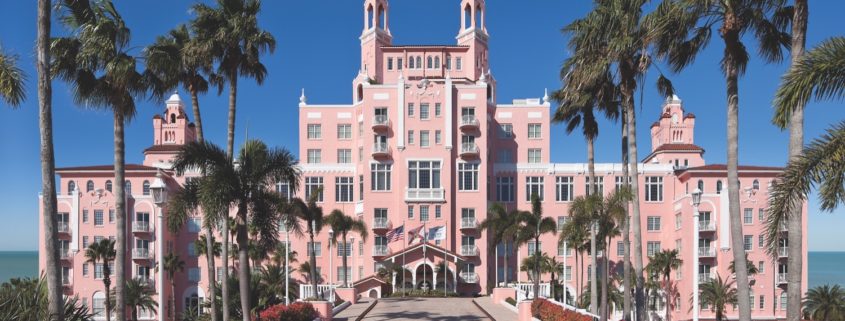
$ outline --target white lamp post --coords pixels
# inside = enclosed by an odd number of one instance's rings
[[[162,207],[167,201],[167,188],[164,182],[162,172],[159,170],[156,175],[156,177],[150,187],[150,189],[153,195],[153,200],[156,205],[157,214],[156,231],[157,262],[162,262],[163,246],[163,222]],[[156,284],[158,296],[158,318],[160,321],[164,321],[165,310],[164,305],[163,284],[164,284],[162,272],[158,272],[158,276]]]
[[[699,206],[701,201],[702,191],[697,188],[692,193],[693,217],[693,231],[694,235],[693,256],[693,321],[699,321],[699,274],[698,272],[699,258]]]

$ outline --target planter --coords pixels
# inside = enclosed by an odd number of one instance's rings
[[[502,287],[498,287],[493,289],[492,297],[493,303],[498,304],[505,301],[508,297],[515,298],[516,296],[516,290],[513,288]]]
[[[333,303],[328,301],[310,301],[310,302],[318,313],[319,317],[322,321],[331,321],[333,318]]]

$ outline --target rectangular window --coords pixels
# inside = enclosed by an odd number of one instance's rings
[[[531,197],[535,194],[539,197],[540,201],[544,201],[544,177],[540,176],[527,176],[526,179],[526,201],[531,201]]]
[[[391,164],[371,164],[371,190],[376,191],[389,191],[391,188]]]
[[[661,245],[659,241],[649,241],[647,244],[647,254],[650,258],[651,257],[656,253],[660,252],[661,250]]]
[[[440,117],[442,113],[442,108],[441,103],[435,103],[435,117]]]
[[[319,193],[317,197],[317,202],[323,202],[323,193],[324,195],[323,186],[323,177],[305,177],[305,196],[306,200],[310,198],[312,193]]]
[[[572,271],[572,266],[568,265],[565,268],[564,275],[564,279],[567,281],[571,281],[572,279],[573,274]]]
[[[195,257],[197,256],[195,244],[196,243],[190,242],[187,245],[187,251],[189,256],[191,257]]]
[[[342,266],[338,266],[337,269],[337,282],[341,282],[345,279],[347,283],[353,282],[352,281],[352,268],[353,267],[349,266],[344,270]]]
[[[335,182],[336,202],[352,202],[354,199],[353,193],[354,189],[354,177],[336,177]]]
[[[87,223],[88,221],[88,210],[86,209],[84,209],[82,213],[83,215],[83,223]]]
[[[358,156],[359,154],[358,161],[361,162],[362,162],[364,157],[364,149],[363,147],[359,147],[358,150]]]
[[[458,163],[458,185],[460,191],[478,191],[479,169],[479,163]]]
[[[408,161],[409,171],[409,180],[408,187],[412,189],[439,189],[441,186],[440,182],[441,162],[439,161]]]
[[[409,130],[408,132],[407,143],[410,145],[416,144],[415,143],[414,130]]]
[[[340,241],[336,244],[337,252],[337,256],[340,257],[346,256],[347,257],[351,257],[353,252],[353,245],[352,243],[348,243],[344,245],[342,241]]]
[[[675,229],[677,230],[681,229],[682,225],[682,217],[681,213],[679,213],[675,215]]]
[[[100,317],[104,317],[105,315],[105,298],[93,298],[92,301],[92,312],[94,316]]]
[[[558,231],[562,231],[567,222],[569,222],[569,217],[565,216],[558,216],[557,218],[556,227]]]
[[[337,152],[337,162],[340,164],[348,164],[352,163],[352,158],[351,149],[338,149]]]
[[[194,282],[198,283],[201,279],[201,275],[200,270],[199,268],[190,268],[188,271],[188,278],[190,282]]]
[[[758,221],[760,222],[764,222],[765,214],[765,209],[763,208],[759,208],[758,211]]]
[[[408,105],[408,109],[407,114],[408,112],[408,117],[413,118],[415,113],[414,104],[415,103],[409,103]]]
[[[103,210],[94,210],[94,222],[95,226],[103,226],[104,224],[104,215]]]
[[[363,201],[364,199],[364,175],[359,175],[359,201]]]
[[[82,266],[82,275],[83,277],[87,277],[89,272],[88,273],[89,267],[88,263],[83,263]]]
[[[623,176],[616,176],[615,179],[615,186],[616,190],[620,190],[623,185],[624,185],[625,179]],[[630,175],[627,179],[628,184],[630,184],[632,181]]]
[[[115,210],[113,209],[109,209],[109,222],[112,223],[115,221]],[[147,195],[149,194],[144,194]]]
[[[661,217],[657,216],[650,216],[648,217],[647,218],[647,231],[660,231],[661,229]]]
[[[567,202],[571,201],[574,197],[573,184],[574,178],[570,176],[556,176],[556,202]]]
[[[352,131],[351,124],[339,124],[337,127],[337,137],[338,139],[347,140],[352,138]]]
[[[451,70],[451,64],[452,66],[451,60],[452,62],[451,56],[447,56],[444,60],[444,64],[446,69],[449,70]]]
[[[319,149],[308,149],[307,152],[307,163],[314,164],[321,163],[321,150]]]
[[[420,119],[426,120],[430,118],[429,109],[429,104],[425,103],[421,103],[420,106]]]
[[[534,241],[530,241],[526,244],[528,244],[528,255],[533,254],[538,250],[542,250],[542,242],[537,243],[539,246],[539,248],[536,246]]]
[[[765,261],[758,261],[758,273],[761,274],[765,273]]]
[[[663,177],[657,176],[646,176],[645,179],[645,200],[648,202],[663,202]]]
[[[201,218],[199,217],[192,217],[187,221],[188,225],[188,231],[191,233],[197,233],[200,231],[201,227]]]
[[[568,255],[567,250],[564,246],[564,244],[563,242],[559,242],[557,246],[557,256],[564,256]]]
[[[758,236],[758,248],[764,248],[764,240],[765,242],[764,235],[762,234]]]
[[[359,241],[358,244],[358,254],[359,256],[363,256],[364,254],[364,243],[363,241]]]
[[[528,163],[541,163],[542,159],[541,153],[541,149],[535,148],[530,148],[532,149],[528,149]]]
[[[624,256],[625,254],[625,249],[624,242],[622,241],[617,241],[617,256]]]
[[[750,225],[748,224],[753,224],[753,209],[749,208],[745,208],[743,214],[743,224]]]
[[[496,177],[496,200],[499,202],[509,203],[514,202],[515,194],[514,177]]]
[[[320,257],[321,255],[322,245],[321,247],[321,242],[317,242],[311,243],[313,242],[307,242],[307,250],[309,253],[313,252],[315,257]]]
[[[765,297],[764,295],[760,295],[759,298],[759,309],[761,310],[765,309]]]
[[[429,147],[430,145],[430,131],[420,131],[420,146],[423,147]]]
[[[387,70],[393,70],[393,58],[387,58]]]
[[[436,130],[435,133],[435,144],[442,144],[442,135],[441,130]]]
[[[439,218],[438,219],[442,217],[442,212],[441,205],[435,205],[435,218]]]
[[[83,236],[83,250],[88,248],[89,242],[89,237],[87,236]]]
[[[358,133],[359,137],[362,137],[364,132],[364,125],[363,120],[362,120],[358,122]]]
[[[456,60],[456,69],[460,71],[461,69],[462,71],[462,59],[461,57],[457,57]]]
[[[420,220],[424,222],[429,220],[429,206],[427,205],[421,205],[420,208]]]
[[[307,139],[312,140],[321,139],[321,125],[319,124],[308,124],[307,127]]]
[[[501,139],[510,139],[514,137],[513,132],[513,125],[508,123],[504,123],[506,124],[499,124],[498,137]]]
[[[753,248],[753,235],[744,235],[744,239],[743,237],[744,243],[744,250],[747,251],[751,251]]]
[[[535,123],[531,123],[533,124],[528,124],[528,138],[531,139],[537,139],[541,138],[541,124]]]
[[[403,70],[403,58],[397,58],[397,70]]]
[[[601,176],[597,176],[596,179],[597,191],[599,195],[603,195],[603,178],[605,178]],[[594,192],[591,184],[590,183],[590,177],[588,176],[586,177],[585,178],[585,190],[589,191],[590,193]]]
[[[103,279],[104,275],[103,264],[101,263],[96,263],[94,266],[95,269],[94,274],[94,278],[97,279]]]
[[[408,208],[408,219],[413,219],[414,217],[414,209],[413,205],[409,205]]]

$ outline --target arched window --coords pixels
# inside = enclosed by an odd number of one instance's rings
[[[125,192],[127,195],[131,195],[132,191],[132,189],[131,182],[127,180],[125,182],[125,189],[124,187]]]
[[[704,184],[703,180],[698,180],[697,185],[697,187],[703,194],[704,190]]]
[[[433,58],[430,56],[428,56],[427,59],[427,63],[426,68],[431,69],[433,68]]]
[[[93,181],[92,180],[88,180],[86,184],[86,192],[91,192],[93,191],[95,186]]]
[[[410,56],[408,60],[408,68],[410,69],[414,69],[415,67],[415,61],[413,56]]]
[[[358,85],[357,94],[357,101],[360,102],[363,100],[364,93],[363,90],[363,85],[361,84]]]
[[[73,182],[72,180],[68,182],[67,194],[70,195],[72,195],[73,191],[76,189],[76,185],[74,181]]]
[[[472,10],[470,4],[467,4],[465,8],[464,9],[464,29],[468,29],[472,28]]]
[[[197,293],[194,293],[189,296],[185,297],[185,312],[189,313],[192,315],[197,316],[200,314],[201,304],[201,299]]]
[[[416,65],[419,69],[423,68],[422,58],[419,56],[417,56],[416,59]]]
[[[365,29],[369,30],[370,28],[374,27],[371,23],[373,20],[374,12],[373,7],[371,4],[367,9],[367,18],[365,22]]]
[[[787,304],[787,294],[786,292],[782,292],[780,296],[780,310],[786,310]]]
[[[378,8],[378,11],[379,19],[376,23],[378,28],[385,29],[387,28],[387,18],[386,16],[384,7],[380,5]]]
[[[150,182],[147,180],[146,179],[143,183],[142,188],[143,186],[143,195],[148,196],[146,195],[150,195]]]
[[[438,68],[439,70],[440,66],[440,57],[438,56],[437,55],[434,59],[434,68]]]
[[[721,192],[723,188],[723,184],[721,180],[718,180],[716,184],[716,194],[721,194]]]
[[[107,191],[112,192],[112,182],[111,180],[107,180],[105,184],[105,187]]]
[[[752,184],[752,188],[755,190],[759,190],[760,187],[759,182],[757,179],[755,179]]]
[[[176,123],[176,116],[175,114],[171,114],[170,117],[170,122],[172,123]]]

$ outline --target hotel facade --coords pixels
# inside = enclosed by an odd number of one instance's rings
[[[304,89],[299,102],[299,149],[302,177],[299,191],[292,191],[289,184],[279,183],[272,187],[287,196],[307,198],[315,193],[325,213],[336,209],[365,221],[370,232],[366,239],[352,232],[347,248],[330,245],[331,229],[324,227],[313,245],[305,239],[280,230],[280,240],[288,240],[303,262],[310,248],[316,251],[318,274],[327,289],[348,279],[360,295],[379,297],[399,287],[444,289],[465,295],[486,294],[492,284],[529,283],[528,273],[517,272],[518,262],[536,248],[564,263],[558,277],[574,298],[581,293],[577,280],[582,277],[585,286],[590,268],[587,253],[579,255],[558,242],[558,235],[543,235],[539,244],[530,243],[510,251],[506,276],[503,245],[488,247],[489,232],[478,229],[493,202],[511,209],[530,210],[530,195],[540,196],[544,215],[554,218],[560,229],[566,221],[571,200],[585,193],[588,183],[587,164],[551,163],[550,111],[553,107],[548,97],[498,101],[496,79],[490,70],[484,0],[463,0],[460,4],[461,22],[455,45],[395,45],[389,27],[389,6],[386,0],[365,0],[360,72],[351,84],[352,104],[309,105]],[[732,250],[744,250],[759,272],[751,277],[752,313],[754,320],[785,319],[787,260],[785,238],[778,259],[769,258],[763,248],[763,222],[770,183],[781,172],[781,167],[739,166],[744,249],[731,249],[726,166],[704,162],[704,149],[694,143],[695,115],[685,111],[681,98],[670,97],[659,108],[647,109],[643,117],[657,117],[649,132],[650,152],[638,166],[643,258],[665,249],[677,249],[684,264],[671,275],[679,293],[670,312],[659,299],[649,305],[659,317],[671,312],[673,321],[692,319],[690,299],[695,276],[702,281],[719,276],[734,280],[728,268],[733,259]],[[201,217],[192,218],[178,234],[166,228],[167,207],[157,203],[152,191],[159,183],[172,192],[198,172],[177,176],[170,164],[182,145],[195,140],[194,128],[177,93],[171,96],[163,112],[153,117],[153,145],[145,150],[143,164],[126,165],[127,231],[117,231],[114,223],[113,166],[59,167],[58,211],[62,274],[65,295],[77,295],[98,314],[105,308],[101,264],[86,263],[83,250],[93,242],[125,233],[127,240],[126,276],[148,282],[155,290],[160,312],[140,311],[141,320],[167,320],[168,300],[175,295],[177,312],[196,308],[209,295],[205,258],[198,257],[194,242],[202,232]],[[598,190],[607,195],[624,182],[621,163],[601,163],[595,165]],[[373,276],[387,262],[403,265],[409,270],[405,284],[387,285]],[[172,280],[156,267],[167,253],[177,253],[187,264]],[[621,271],[624,248],[618,236],[604,252],[612,268]],[[419,228],[442,231],[439,236],[409,244],[409,231]],[[702,191],[697,221],[691,199],[695,189]],[[391,240],[388,233],[402,226],[402,240]],[[713,311],[702,309],[701,319],[714,319]],[[348,255],[348,270],[342,270],[342,255]],[[804,258],[806,262],[806,214],[804,218]],[[728,307],[728,317],[735,318],[739,311]],[[46,263],[41,243],[40,269]],[[218,258],[218,280],[223,271]],[[806,288],[807,271],[801,275]],[[437,267],[445,262],[447,272]]]

